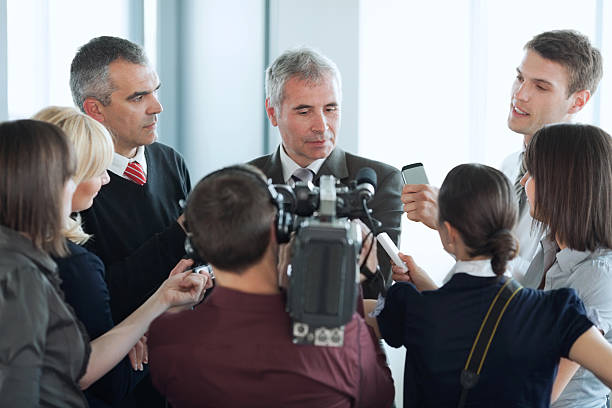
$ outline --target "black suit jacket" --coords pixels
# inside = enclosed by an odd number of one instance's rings
[[[377,177],[377,186],[374,198],[367,204],[372,210],[372,216],[383,224],[378,232],[386,232],[399,248],[399,240],[402,209],[401,198],[402,182],[399,170],[389,165],[345,152],[337,146],[327,158],[314,178],[314,184],[318,185],[319,178],[323,175],[332,175],[346,185],[355,178],[358,171],[365,166],[375,170]],[[380,291],[390,284],[391,271],[389,258],[383,248],[379,245],[377,251],[379,263],[382,275],[369,279],[363,283],[364,298],[371,298],[375,299]],[[279,146],[273,154],[262,156],[248,163],[261,169],[275,184],[281,184],[285,182],[283,177]],[[362,218],[365,224],[369,225],[367,218]]]

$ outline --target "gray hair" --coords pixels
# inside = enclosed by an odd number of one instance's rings
[[[121,59],[131,63],[145,66],[149,64],[143,50],[140,46],[122,38],[106,36],[102,36],[93,39],[79,49],[72,61],[70,73],[70,84],[73,100],[79,110],[84,111],[83,104],[86,98],[91,97],[97,99],[105,106],[109,105],[111,101],[111,94],[115,89],[109,77],[109,65],[116,60]]]
[[[303,47],[287,50],[281,55],[267,68],[265,81],[266,95],[271,105],[279,110],[284,98],[284,89],[287,82],[293,77],[297,77],[308,82],[317,83],[323,79],[326,75],[332,75],[336,81],[341,95],[341,75],[335,63],[328,58],[312,48]]]

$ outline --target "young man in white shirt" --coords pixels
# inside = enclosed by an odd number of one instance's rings
[[[602,75],[602,58],[599,50],[593,47],[587,37],[573,30],[556,30],[538,34],[524,46],[525,53],[523,59],[517,69],[517,75],[512,87],[508,118],[508,127],[516,133],[523,135],[524,140],[523,149],[508,156],[504,161],[501,169],[510,180],[515,183],[520,210],[518,222],[514,231],[520,243],[520,252],[510,265],[513,275],[520,279],[527,269],[539,246],[542,233],[532,230],[532,219],[526,206],[525,193],[518,182],[525,171],[521,167],[523,152],[535,132],[546,125],[554,123],[571,122],[576,114],[584,107],[596,90]],[[437,201],[438,188],[430,185],[404,185],[402,193],[403,208],[410,220],[422,223],[436,230],[438,214]]]

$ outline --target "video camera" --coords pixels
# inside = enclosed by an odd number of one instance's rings
[[[274,185],[275,189],[282,198],[283,211],[294,214],[295,237],[292,249],[291,261],[288,271],[287,310],[291,318],[293,342],[297,344],[313,344],[317,346],[342,346],[344,341],[344,325],[350,322],[355,309],[359,289],[360,275],[358,262],[362,243],[361,230],[357,224],[351,223],[350,219],[364,216],[371,220],[367,202],[374,196],[377,180],[376,174],[371,168],[362,168],[357,174],[356,180],[345,186],[341,184],[332,176],[321,176],[319,188],[309,182],[299,182],[293,187],[286,185]]]

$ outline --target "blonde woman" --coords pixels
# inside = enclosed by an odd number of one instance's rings
[[[109,301],[109,291],[104,278],[104,265],[98,257],[79,245],[91,238],[81,227],[80,219],[77,215],[66,219],[66,235],[69,255],[62,258],[56,258],[67,302],[73,307],[77,316],[84,324],[91,339],[106,337],[110,340],[105,348],[97,353],[94,347],[85,375],[80,380],[81,388],[88,388],[85,393],[91,407],[117,406],[146,373],[141,362],[147,363],[146,348],[134,347],[146,331],[151,321],[172,306],[200,299],[199,293],[194,297],[196,287],[181,286],[183,280],[196,279],[182,274],[192,262],[183,259],[172,271],[171,275],[147,301],[120,324],[114,328]],[[112,160],[113,146],[111,138],[107,130],[95,120],[70,107],[49,107],[36,114],[33,118],[55,124],[64,130],[74,148],[77,160],[77,168],[73,179],[77,185],[72,200],[72,213],[76,214],[90,207],[100,188],[110,180],[106,170]],[[208,274],[197,278],[202,284],[202,288],[210,286]],[[191,289],[181,293],[182,288]],[[126,356],[130,352],[131,361]]]

